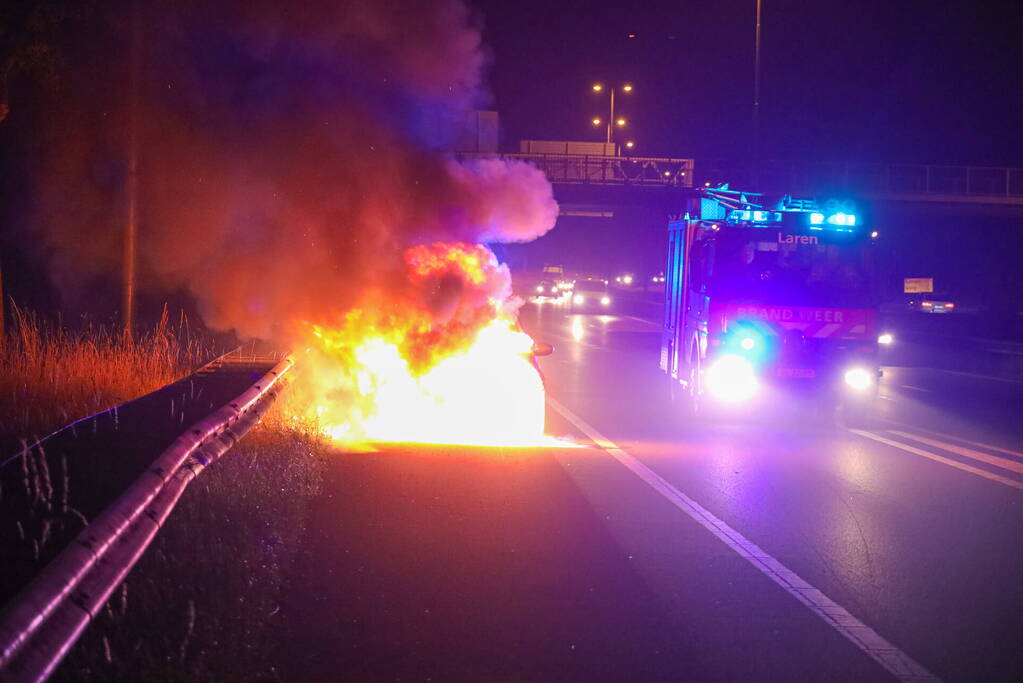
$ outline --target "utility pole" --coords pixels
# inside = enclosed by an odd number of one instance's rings
[[[756,0],[754,63],[753,121],[753,153],[754,161],[757,166],[757,174],[759,177],[760,149],[760,119],[759,115],[760,101],[760,62],[761,40],[761,0]]]
[[[2,350],[6,342],[5,329],[5,302],[3,290],[2,260],[0,262],[0,350]]]
[[[132,3],[129,87],[129,148],[128,171],[126,182],[126,221],[123,242],[122,267],[122,326],[125,337],[130,340],[133,336],[134,326],[136,275],[136,253],[138,206],[138,99],[140,25],[138,4],[137,0]]]

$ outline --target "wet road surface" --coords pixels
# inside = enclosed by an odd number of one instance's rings
[[[1023,427],[1018,418],[1023,383],[951,371],[886,367],[874,424],[853,431],[796,411],[693,427],[678,420],[657,367],[660,324],[639,316],[573,316],[552,305],[524,309],[523,325],[536,339],[556,344],[556,354],[541,360],[551,398],[547,431],[587,445],[583,448],[516,450],[391,444],[371,454],[339,454],[312,514],[304,559],[294,570],[291,597],[280,614],[289,645],[280,653],[280,672],[285,680],[707,680],[719,681],[1023,680],[1023,594],[1019,546],[1023,533]]]

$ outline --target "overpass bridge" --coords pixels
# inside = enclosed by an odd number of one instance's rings
[[[1010,206],[1023,206],[1023,168],[967,166],[863,163],[787,162],[764,162],[758,165],[748,162],[700,161],[688,158],[519,153],[500,155],[504,158],[526,161],[540,169],[555,186],[556,194],[574,204],[591,196],[596,203],[612,202],[640,189],[649,198],[650,192],[689,188],[706,184],[730,183],[734,187],[751,188],[795,194],[845,193],[871,201]],[[601,192],[587,192],[585,188],[600,188]]]
[[[662,270],[666,217],[684,210],[685,190],[709,184],[729,183],[733,187],[804,196],[846,196],[869,203],[870,222],[885,238],[880,245],[891,292],[901,291],[901,277],[933,277],[946,290],[971,301],[986,302],[1006,298],[1019,289],[1015,264],[1023,258],[1023,168],[865,163],[770,162],[758,164],[676,158],[518,153],[503,156],[532,163],[550,178],[560,209],[559,228],[532,245],[505,248],[505,258],[523,270],[544,263],[560,263],[594,272],[628,271],[651,274]],[[963,240],[963,234],[983,235],[983,240]]]

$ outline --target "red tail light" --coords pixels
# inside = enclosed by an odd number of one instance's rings
[[[932,307],[933,305],[933,303],[929,301],[925,301],[921,303],[922,307]]]
[[[945,306],[948,309],[953,309],[955,306],[956,305],[952,302],[947,302]]]

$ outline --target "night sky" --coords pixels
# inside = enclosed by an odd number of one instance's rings
[[[1018,2],[970,2],[765,0],[763,4],[761,125],[765,158],[1023,166],[1023,141],[1018,110],[1023,62],[1023,44],[1019,37],[1023,9]],[[591,82],[632,82],[636,89],[620,110],[635,123],[630,132],[637,143],[636,153],[714,158],[743,158],[751,149],[754,0],[721,0],[717,2],[581,2],[472,0],[482,15],[484,38],[492,50],[491,83],[495,106],[501,113],[505,146],[515,146],[520,138],[602,141],[602,134],[587,124],[591,117],[604,114],[604,103],[588,91]]]
[[[763,159],[775,159],[1023,166],[1020,108],[1023,55],[1019,2],[941,3],[920,1],[763,0],[761,125]],[[692,157],[704,168],[712,161],[751,159],[754,0],[618,2],[467,0],[482,31],[487,60],[482,107],[499,110],[503,151],[516,151],[519,139],[603,140],[603,131],[588,124],[593,116],[606,116],[606,98],[592,94],[590,85],[632,83],[636,91],[619,99],[619,112],[631,121],[627,133],[640,155]],[[60,286],[68,271],[53,265],[54,244],[41,240],[33,219],[39,179],[50,176],[34,169],[50,150],[58,148],[42,123],[63,116],[73,122],[108,116],[107,133],[115,143],[124,133],[116,118],[124,110],[126,37],[112,21],[109,35],[98,32],[102,11],[72,14],[56,31],[56,87],[35,76],[21,75],[11,83],[11,114],[0,126],[0,239],[7,294],[33,308],[49,310],[74,302],[117,302],[116,277],[88,285]],[[986,247],[970,268],[959,267],[947,254],[964,219],[948,218],[948,236],[930,261],[947,264],[949,281],[981,282],[968,273],[1014,272],[1022,246],[1017,216],[996,226],[1006,231],[1005,243],[995,251]],[[912,255],[921,251],[909,227],[931,230],[934,220],[890,220],[892,239],[902,239]],[[646,221],[651,243],[643,254],[614,267],[640,267],[660,260],[660,222]],[[91,183],[108,177],[113,197],[119,189],[121,161],[115,155],[92,167]],[[85,225],[85,211],[60,212],[62,223]],[[584,248],[563,224],[559,236],[579,254]],[[218,40],[205,38],[206,25],[192,38],[213,52]],[[115,277],[117,249],[109,249],[110,263],[96,265]],[[101,52],[111,64],[97,66],[80,55]],[[619,238],[609,232],[604,244],[617,259]],[[984,287],[1005,294],[1007,275]],[[109,238],[116,241],[119,221],[109,221]],[[978,226],[989,225],[989,217],[972,217]],[[178,90],[167,90],[168,102],[177,102]],[[90,102],[87,108],[75,102],[76,93]],[[638,226],[624,226],[632,242]],[[69,127],[64,136],[82,143]],[[1000,268],[989,267],[997,252]]]

